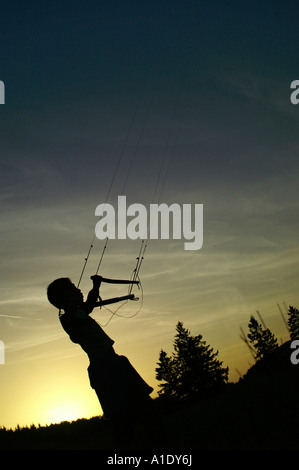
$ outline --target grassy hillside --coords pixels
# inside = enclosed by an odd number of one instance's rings
[[[299,383],[299,367],[290,363],[290,343],[285,343],[266,360],[262,360],[250,369],[243,379],[236,384],[229,384],[222,394],[188,406],[167,407],[159,400],[155,400],[156,418],[156,429],[164,428],[164,436],[160,438],[153,449],[141,425],[138,426],[131,449],[162,450],[185,450],[200,449],[204,450],[227,449],[287,449],[291,450],[299,449],[298,427],[299,423],[299,403],[298,399]],[[88,420],[80,420],[37,428],[32,427],[15,430],[0,430],[0,450],[9,449],[97,449],[114,449],[114,445],[111,424],[99,418],[93,418]]]

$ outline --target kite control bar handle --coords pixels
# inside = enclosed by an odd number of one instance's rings
[[[111,298],[111,299],[102,300],[98,302],[96,302],[95,307],[99,307],[110,304],[126,300],[138,300],[138,299],[134,294],[130,294],[124,296]]]
[[[103,276],[91,276],[91,279],[95,278],[94,277],[98,278],[100,282],[102,282],[114,284],[139,284],[139,281],[133,280],[126,280],[112,279],[101,277]]]
[[[139,281],[129,280],[123,280],[111,279],[102,277],[101,280],[101,282],[117,284],[139,284]]]
[[[126,300],[140,300],[135,295],[130,293],[130,294],[119,297],[115,297],[110,299],[102,300],[102,299],[97,302],[96,301],[95,307],[99,307],[110,304],[120,302]],[[97,276],[91,276],[91,279],[96,278],[99,282],[99,286],[101,282],[102,282],[114,284],[137,284],[137,285],[141,282],[134,280],[124,280],[105,278],[101,276],[95,275]]]

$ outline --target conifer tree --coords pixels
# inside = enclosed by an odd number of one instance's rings
[[[250,342],[254,348],[256,352],[256,359],[260,359],[270,353],[278,347],[278,343],[277,340],[273,334],[268,328],[264,329],[252,315],[250,321],[248,325],[250,333],[247,336]]]
[[[175,384],[175,378],[173,374],[174,366],[174,362],[172,358],[168,357],[166,352],[161,349],[159,358],[159,362],[157,363],[158,367],[156,369],[156,378],[160,381],[165,381],[159,385],[161,389],[157,394],[162,395],[167,398],[170,398],[174,396]]]
[[[177,333],[174,340],[174,352],[170,358],[165,351],[161,350],[156,370],[156,376],[157,380],[161,381],[159,395],[165,397],[172,398],[178,400],[185,400],[192,399],[216,390],[223,386],[228,381],[228,368],[223,368],[222,363],[217,359],[218,351],[214,352],[212,348],[202,339],[202,335],[192,336],[189,330],[183,327],[183,322],[178,322],[176,329]]]
[[[298,339],[299,339],[299,311],[298,309],[291,306],[289,306],[288,316],[288,328],[289,326],[291,340]]]

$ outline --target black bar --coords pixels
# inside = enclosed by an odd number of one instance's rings
[[[135,299],[134,293],[129,295],[121,296],[122,297],[117,297],[109,299],[103,300],[100,301],[95,304],[95,307],[106,305],[118,302],[125,300],[131,300]]]
[[[101,282],[109,283],[124,284],[139,284],[139,281],[127,280],[122,280],[112,279],[101,277]]]

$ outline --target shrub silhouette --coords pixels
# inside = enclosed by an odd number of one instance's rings
[[[218,352],[214,352],[212,348],[206,344],[201,335],[192,336],[189,330],[183,327],[183,322],[178,322],[176,329],[177,333],[174,340],[174,352],[170,358],[165,351],[161,350],[156,370],[156,379],[163,382],[159,385],[160,389],[158,393],[160,397],[171,399],[177,401],[193,400],[211,393],[221,388],[227,383],[228,377],[228,367],[223,369],[222,364],[217,358]]]

